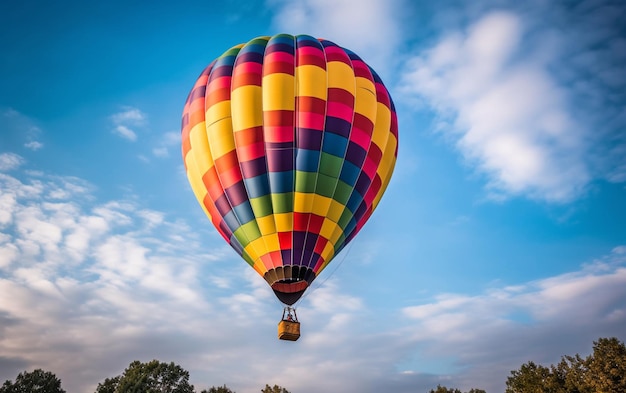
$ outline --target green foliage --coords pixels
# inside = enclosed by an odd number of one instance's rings
[[[169,364],[153,360],[147,363],[136,361],[132,362],[125,370],[122,375],[110,379],[108,378],[102,383],[98,384],[96,393],[194,393],[194,386],[189,384],[189,373],[181,367],[171,362]]]
[[[587,374],[586,380],[592,391],[599,392],[626,392],[626,346],[616,338],[602,338],[594,343],[593,355],[586,360]]]
[[[585,381],[587,371],[585,364],[585,360],[580,357],[577,353],[575,356],[564,356],[558,364],[550,366],[551,376],[551,390],[555,392],[589,393],[593,392]]]
[[[265,387],[260,391],[263,393],[290,393],[289,391],[282,387],[275,385],[271,387],[267,383]],[[212,387],[207,390],[202,390],[201,393],[236,393],[225,385],[221,387]]]
[[[225,385],[224,386],[218,387],[212,387],[207,390],[205,389],[200,392],[202,393],[236,393],[233,391]]]
[[[511,376],[507,380],[507,386],[506,393],[543,393],[545,386],[549,385],[552,377],[550,369],[530,361],[530,362],[523,364],[519,370],[511,372]]]
[[[265,388],[261,389],[261,392],[264,393],[291,393],[286,389],[277,385],[275,385],[272,387],[266,384]]]
[[[431,393],[463,393],[458,389],[454,388],[448,388],[444,386],[442,386],[438,384],[436,388],[437,389],[432,389],[428,392]],[[466,393],[486,393],[484,390],[480,389],[476,389],[472,388]]]
[[[454,389],[445,387],[438,384],[435,390],[432,389],[428,392],[430,393],[463,393],[458,389]]]
[[[99,393],[115,393],[121,377],[117,376],[113,378],[106,378],[104,382],[98,384],[96,392]]]
[[[626,346],[616,338],[602,338],[594,343],[593,353],[584,359],[579,355],[571,356],[563,356],[559,363],[548,368],[531,362],[526,363],[518,370],[511,371],[511,376],[507,377],[506,388],[506,393],[583,393],[606,392],[626,392]]]
[[[16,378],[15,383],[8,380],[0,387],[0,393],[67,393],[61,387],[61,381],[55,374],[39,369],[37,369],[31,372],[24,372],[19,374]]]

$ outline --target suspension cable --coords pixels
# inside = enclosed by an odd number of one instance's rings
[[[339,268],[347,258],[347,257],[351,250],[352,246],[352,241],[347,246],[347,248],[341,260],[337,261],[334,265],[334,269],[325,277],[323,281],[316,284],[317,282],[315,280],[310,290],[305,292],[303,296],[294,303],[293,308],[295,309],[299,303],[303,300],[310,294],[314,292],[318,289],[322,287],[329,278],[334,275],[334,274]]]

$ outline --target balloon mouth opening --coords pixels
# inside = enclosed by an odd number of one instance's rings
[[[304,280],[281,280],[272,284],[271,286],[275,294],[279,300],[283,303],[291,306],[297,301],[299,300],[309,286],[308,282]]]

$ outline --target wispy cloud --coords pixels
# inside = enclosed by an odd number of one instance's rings
[[[190,251],[198,248],[197,235],[184,225],[165,221],[163,213],[138,208],[131,202],[113,202],[92,205],[88,187],[80,179],[56,177],[27,177],[24,181],[8,175],[0,175],[0,190],[0,313],[16,323],[3,328],[4,341],[0,345],[4,357],[14,360],[14,364],[46,364],[63,375],[71,367],[82,367],[67,356],[94,339],[98,348],[109,346],[112,351],[129,351],[119,342],[134,337],[140,340],[149,331],[159,336],[179,324],[182,331],[193,325],[196,313],[205,315],[211,308],[203,298],[199,277],[211,276],[211,272],[199,273],[205,264],[199,260],[203,253]],[[92,380],[78,381],[72,390],[83,391],[103,377],[91,375]],[[91,356],[93,361],[107,361],[103,351],[96,349]]]
[[[166,214],[126,201],[97,202],[89,186],[79,179],[20,172],[14,176],[0,175],[0,303],[2,368],[0,378],[12,378],[23,369],[36,366],[55,371],[69,391],[90,391],[102,379],[118,374],[133,359],[175,361],[190,371],[196,387],[226,384],[237,391],[253,392],[266,383],[276,383],[302,393],[325,391],[363,392],[384,391],[410,392],[429,389],[440,383],[461,388],[480,387],[492,391],[501,390],[508,372],[530,359],[553,363],[561,354],[587,353],[593,340],[602,335],[620,335],[626,327],[626,246],[617,246],[610,254],[592,261],[577,271],[530,282],[491,288],[478,295],[440,294],[431,301],[381,313],[370,308],[365,300],[345,292],[339,281],[331,278],[306,298],[298,313],[304,327],[297,352],[275,339],[278,304],[266,283],[231,251],[213,231],[202,235],[181,221],[172,222]],[[239,369],[243,352],[250,367],[242,379]]]
[[[459,294],[440,294],[433,302],[404,308],[403,315],[417,322],[410,333],[424,351],[424,355],[432,354],[452,358],[457,367],[468,370],[452,377],[456,384],[468,387],[475,386],[488,381],[487,391],[502,391],[509,371],[515,369],[528,360],[549,364],[557,362],[562,355],[589,354],[592,341],[601,336],[621,336],[626,326],[626,259],[621,247],[616,247],[609,255],[602,257],[578,271],[513,286],[493,288],[480,295],[470,296]]]
[[[24,160],[22,157],[14,153],[2,153],[0,156],[0,171],[9,171],[17,168],[23,164]]]
[[[294,34],[308,34],[328,39],[359,54],[364,60],[384,76],[389,69],[391,55],[397,50],[395,43],[399,42],[400,31],[397,19],[402,11],[404,0],[315,0],[297,1],[285,0],[271,0],[267,3],[278,10],[273,22],[280,30]]]
[[[110,116],[110,119],[114,125],[113,132],[121,137],[130,141],[137,141],[137,134],[134,128],[145,125],[147,118],[145,114],[137,108],[129,107],[125,107],[123,110]]]
[[[140,125],[144,124],[146,118],[145,114],[136,108],[129,107],[125,107],[123,111],[116,113],[111,116],[112,121],[117,124],[123,123],[128,124]]]
[[[0,108],[0,128],[4,134],[10,137],[9,141],[13,140],[15,142],[30,150],[35,151],[42,149],[45,145],[39,140],[42,133],[41,128],[33,120],[21,113],[11,108]]]
[[[125,139],[126,139],[130,141],[136,141],[137,139],[137,134],[132,130],[128,127],[124,125],[116,125],[113,131],[118,135]]]
[[[33,140],[26,143],[24,146],[29,149],[35,151],[40,149],[43,148],[43,143],[36,141]]]
[[[154,156],[161,158],[165,158],[170,156],[170,150],[174,147],[180,146],[180,132],[165,132],[161,137],[152,151]]]
[[[492,197],[499,198],[520,195],[552,202],[568,202],[584,194],[590,184],[596,177],[618,182],[624,181],[626,139],[622,131],[626,122],[620,102],[624,99],[625,78],[616,72],[626,64],[626,42],[620,35],[616,15],[624,15],[626,7],[618,7],[605,1],[591,1],[570,9],[562,5],[549,8],[536,3],[537,9],[486,10],[464,28],[448,31],[434,45],[413,57],[406,65],[402,82],[404,98],[420,98],[422,103],[436,110],[439,117],[437,129],[454,143],[468,164],[486,177]]]
[[[485,16],[464,32],[450,34],[436,45],[411,61],[405,72],[404,79],[407,93],[419,95],[428,100],[442,115],[447,124],[441,128],[441,132],[450,133],[457,146],[470,163],[489,176],[489,186],[495,193],[510,194],[526,194],[536,198],[552,201],[568,201],[579,195],[589,181],[589,171],[583,157],[584,132],[571,115],[565,93],[552,78],[538,50],[528,55],[520,52],[525,32],[523,22],[515,14],[507,12],[495,12]]]

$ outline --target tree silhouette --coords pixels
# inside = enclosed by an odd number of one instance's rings
[[[532,393],[536,392],[565,393],[625,392],[626,392],[626,346],[616,338],[601,338],[594,342],[593,353],[584,359],[579,355],[562,357],[560,362],[549,367],[538,365],[531,361],[522,365],[519,370],[512,371],[506,382],[506,393]]]
[[[288,390],[280,386],[276,385],[275,385],[271,387],[270,386],[266,384],[265,388],[261,389],[261,392],[264,393],[290,393]]]
[[[112,378],[108,378],[97,386],[96,393],[194,393],[194,386],[189,384],[189,373],[181,367],[172,362],[168,364],[153,359],[152,361],[145,363],[138,361],[133,361],[125,370],[122,375]]]
[[[205,389],[202,390],[201,393],[236,393],[233,391],[225,385],[222,386],[218,387],[212,387],[207,390]]]
[[[53,373],[40,369],[36,369],[33,371],[20,373],[16,378],[14,383],[7,379],[0,388],[0,393],[67,393],[61,387],[61,380]]]

